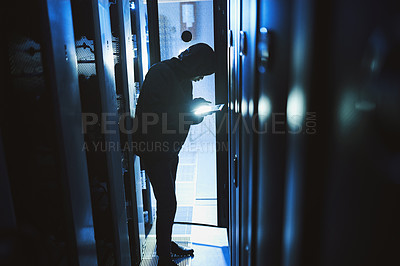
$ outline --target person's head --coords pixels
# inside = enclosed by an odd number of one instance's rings
[[[213,74],[215,71],[215,64],[216,66],[215,57],[215,53],[212,48],[208,45],[204,43],[199,43],[191,46],[179,55],[178,57],[184,67],[187,76],[193,81],[197,81],[201,80],[205,76]]]

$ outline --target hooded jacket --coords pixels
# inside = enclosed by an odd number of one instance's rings
[[[178,57],[163,61],[154,65],[149,69],[142,86],[136,109],[136,113],[134,121],[135,130],[133,135],[134,147],[135,153],[141,156],[152,155],[156,155],[164,157],[172,157],[177,156],[188,134],[190,125],[200,123],[203,119],[192,114],[193,109],[192,84],[191,79],[197,76],[202,76],[209,75],[215,72],[215,54],[211,47],[206,44],[200,43],[190,47],[179,55]]]

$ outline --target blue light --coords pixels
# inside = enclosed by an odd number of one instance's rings
[[[135,8],[135,3],[133,2],[130,3],[130,7],[133,11]]]
[[[287,104],[287,119],[289,128],[293,131],[299,129],[301,126],[304,120],[305,116],[306,105],[306,101],[303,88],[298,87],[294,87],[290,92],[288,97]]]
[[[258,106],[258,113],[260,117],[260,122],[263,123],[265,122],[271,113],[272,108],[270,100],[266,95],[261,95]]]

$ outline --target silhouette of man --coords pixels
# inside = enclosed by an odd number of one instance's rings
[[[144,81],[138,101],[134,125],[138,128],[133,135],[136,147],[136,152],[140,157],[152,185],[157,202],[157,218],[156,227],[157,253],[159,257],[159,265],[177,265],[172,261],[171,256],[184,256],[193,255],[194,251],[185,249],[171,241],[172,228],[177,206],[175,191],[175,185],[178,162],[178,155],[187,136],[190,126],[202,122],[204,117],[193,114],[193,110],[197,106],[210,103],[202,98],[193,99],[192,92],[192,81],[198,81],[215,72],[215,54],[212,48],[206,44],[200,43],[191,46],[177,57],[163,61],[152,66],[148,72]]]

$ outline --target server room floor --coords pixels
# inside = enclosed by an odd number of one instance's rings
[[[173,260],[180,266],[198,266],[213,265],[226,266],[230,265],[230,260],[226,229],[222,228],[217,228],[198,226],[192,226],[191,235],[181,236],[173,235],[173,240],[183,246],[192,248],[195,250],[194,257]],[[156,254],[155,227],[154,225],[153,228],[146,239],[146,245],[143,258],[140,266],[157,266],[158,258]]]

